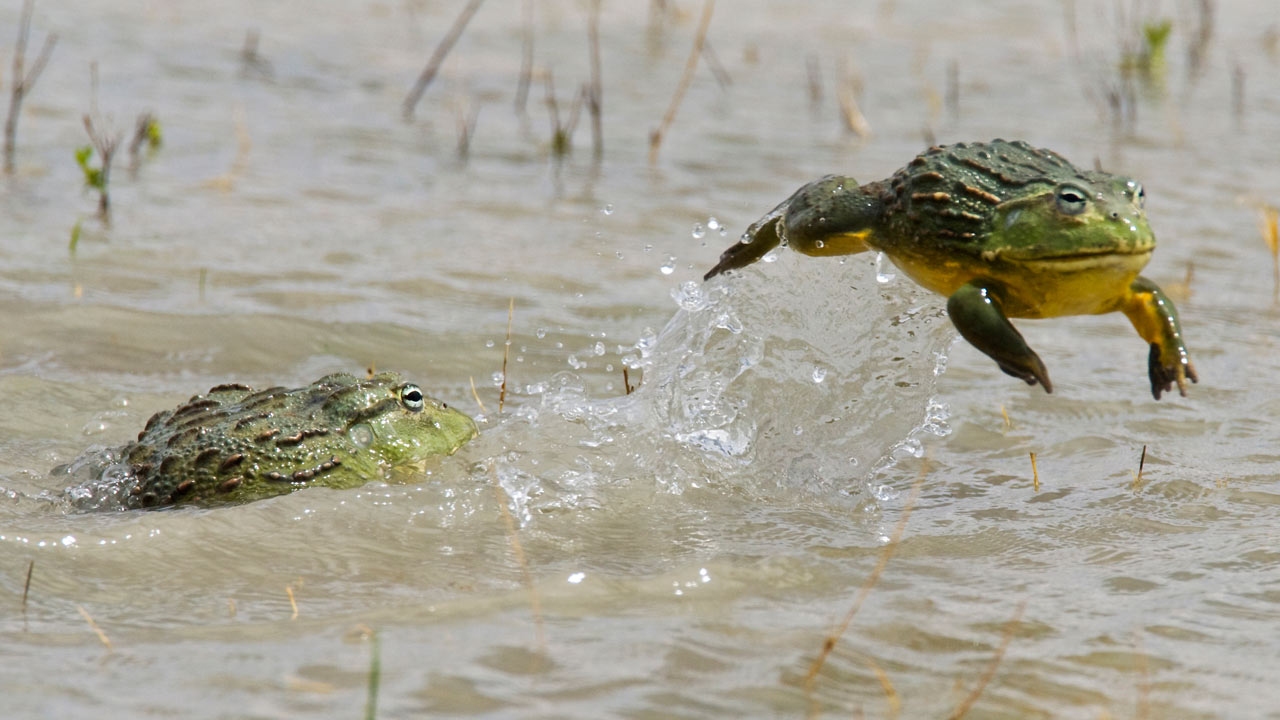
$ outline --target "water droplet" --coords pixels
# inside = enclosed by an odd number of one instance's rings
[[[616,258],[620,260],[624,258],[623,253],[620,251],[615,251],[615,254]]]
[[[585,573],[581,572],[576,572],[569,575],[567,581],[572,584],[578,584],[582,582],[585,578]]]
[[[495,386],[501,386],[503,379],[503,374],[499,371],[494,371],[491,376],[491,383]]]
[[[567,359],[567,363],[573,368],[577,370],[584,369],[587,365],[584,361],[579,360],[578,356],[570,354]]]
[[[486,341],[485,345],[488,349],[494,347],[495,343],[492,339]]]
[[[772,251],[763,255],[762,261],[768,263],[776,262],[778,258],[778,253]]]
[[[673,273],[676,259],[674,256],[668,256],[667,260],[660,268],[661,273],[665,275],[669,275]]]
[[[603,356],[605,353],[605,346],[603,342],[596,342],[593,348],[593,351],[596,356]]]
[[[646,244],[643,249],[645,250],[643,251],[647,253],[649,252],[653,249],[653,245],[651,244]]]
[[[890,271],[885,268],[885,257],[884,253],[877,253],[875,264],[877,282],[884,284],[891,283],[896,277],[896,273]]]
[[[706,232],[704,226],[700,223],[694,223],[692,231],[692,237],[695,239],[700,239],[704,237]]]
[[[821,249],[825,247],[825,242],[821,240],[817,240],[816,242],[815,240],[815,247],[819,249]]]
[[[614,211],[614,205],[611,203],[607,203],[601,208],[601,212],[605,215],[611,215]]]
[[[547,332],[546,328],[539,327],[536,331],[536,336],[538,339],[542,339],[546,337]]]
[[[718,230],[721,226],[717,218],[712,216],[708,218],[706,225],[707,229],[712,230]]]
[[[812,374],[813,379],[815,383],[819,383],[823,382],[827,374],[827,369],[820,367],[815,367]]]

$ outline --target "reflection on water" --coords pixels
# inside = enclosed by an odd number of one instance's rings
[[[893,715],[886,678],[906,717],[946,717],[986,671],[1020,602],[1027,606],[971,717],[1260,717],[1280,703],[1275,690],[1280,454],[1274,450],[1280,316],[1251,204],[1280,199],[1273,13],[1267,3],[1143,7],[1174,21],[1161,76],[1125,75],[1143,19],[1077,4],[1073,14],[1022,3],[721,3],[708,41],[729,82],[701,66],[652,168],[646,143],[679,79],[700,9],[691,3],[604,5],[601,20],[605,158],[593,162],[581,123],[571,154],[553,158],[548,85],[564,122],[589,71],[584,7],[570,2],[535,2],[534,83],[525,113],[515,113],[524,17],[509,3],[482,6],[409,124],[399,115],[403,94],[462,3],[379,2],[326,6],[122,2],[100,7],[38,3],[33,47],[51,30],[61,39],[21,118],[17,170],[0,193],[0,632],[8,665],[0,688],[6,716],[358,717],[364,707],[372,628],[382,637],[379,715],[752,717],[807,714],[803,673],[878,561],[918,472],[927,477],[897,552],[818,678],[813,701],[830,717]],[[934,138],[944,142],[1017,137],[1143,180],[1159,248],[1146,274],[1166,287],[1186,279],[1178,304],[1201,381],[1187,398],[1149,399],[1143,346],[1118,314],[1018,323],[1055,378],[1053,396],[1007,377],[952,332],[941,302],[866,254],[841,261],[788,254],[707,284],[698,281],[732,237],[804,182],[830,172],[884,178]],[[90,447],[123,445],[153,413],[220,382],[297,386],[329,372],[371,368],[405,370],[438,397],[477,416],[483,434],[454,456],[352,491],[312,489],[236,508],[69,514],[48,471]],[[77,166],[92,61],[99,63],[98,112],[119,129],[151,111],[165,130],[159,152],[113,177],[114,225],[101,227]],[[504,409],[497,402],[509,297],[515,301]],[[853,96],[873,134],[850,136],[839,106]],[[502,506],[514,511],[525,569],[503,527]],[[0,37],[16,36],[17,4],[0,9]],[[524,568],[538,597],[546,647],[539,644]],[[247,31],[258,32],[257,63],[242,72]],[[474,117],[466,157],[458,153],[458,127]],[[81,609],[112,643],[105,649]]]

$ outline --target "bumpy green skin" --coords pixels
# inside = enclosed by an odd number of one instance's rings
[[[290,389],[278,387],[257,391],[240,384],[219,385],[176,408],[154,414],[136,440],[120,450],[120,456],[127,465],[125,505],[143,508],[185,503],[234,503],[269,497],[312,486],[355,488],[381,475],[391,467],[416,463],[432,456],[451,454],[477,434],[476,426],[468,416],[426,396],[396,373],[384,372],[367,379],[345,374],[329,375],[305,387]]]
[[[931,147],[887,180],[860,185],[851,177],[828,176],[806,185],[747,230],[740,243],[726,250],[706,278],[751,264],[782,243],[810,256],[847,255],[871,249],[882,251],[919,284],[948,297],[948,313],[961,334],[1009,374],[1052,391],[1047,369],[1008,319],[1123,312],[1150,346],[1149,375],[1155,399],[1175,385],[1185,397],[1188,380],[1196,382],[1174,305],[1155,284],[1139,275],[1156,244],[1143,209],[1144,192],[1135,180],[1098,171],[1082,171],[1057,154],[1022,142],[998,140]]]

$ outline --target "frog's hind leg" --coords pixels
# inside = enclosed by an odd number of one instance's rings
[[[749,228],[738,243],[724,251],[718,263],[703,279],[709,279],[725,271],[744,267],[760,259],[782,243],[806,255],[821,256],[856,254],[869,249],[866,241],[883,216],[883,205],[878,196],[859,186],[854,178],[830,175],[802,187]]]
[[[757,261],[780,244],[779,224],[792,200],[788,199],[750,226],[739,241],[722,253],[717,264],[703,276],[705,281],[728,270],[739,269]]]
[[[782,235],[789,247],[801,253],[812,256],[831,256],[857,254],[870,249],[868,242],[884,217],[884,205],[879,195],[861,186],[851,177],[829,175],[803,187],[788,200]]]

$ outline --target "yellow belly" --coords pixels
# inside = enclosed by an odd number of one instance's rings
[[[936,259],[898,253],[890,256],[896,265],[921,286],[948,297],[962,286],[976,279],[994,281],[1002,287],[1002,308],[1007,317],[1036,318],[1105,313],[1116,310],[1130,293],[1129,286],[1149,260],[1151,252],[1142,253],[1093,255],[1041,260],[1020,260],[997,258],[989,261],[961,254]]]

